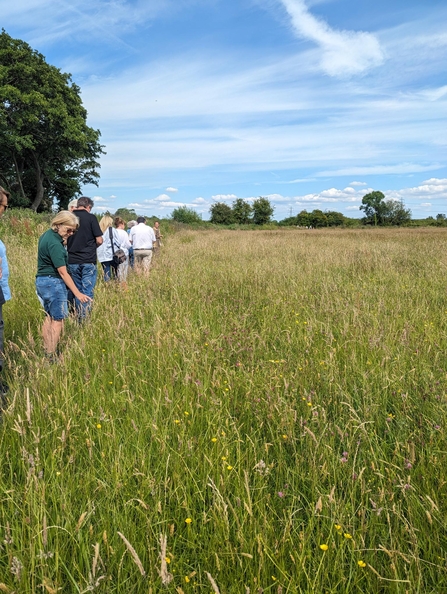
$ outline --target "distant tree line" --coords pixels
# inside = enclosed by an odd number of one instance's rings
[[[307,212],[306,210],[301,211],[298,215],[287,218],[279,222],[279,226],[293,226],[317,228],[328,227],[336,227],[345,225],[347,220],[342,213],[334,211],[328,211],[324,212],[318,209],[316,209],[311,212]]]
[[[236,199],[231,206],[222,202],[217,202],[212,205],[210,209],[210,222],[217,224],[228,225],[235,224],[249,224],[262,225],[270,223],[274,212],[274,208],[266,197],[258,197],[252,204],[240,198]]]
[[[231,206],[224,202],[215,202],[210,209],[210,222],[217,225],[248,224],[261,225],[274,222],[280,226],[294,226],[310,228],[316,228],[350,226],[358,224],[383,226],[392,225],[407,225],[411,220],[411,211],[405,207],[402,202],[385,199],[385,195],[379,191],[374,191],[364,196],[360,208],[366,215],[360,220],[346,217],[341,213],[336,211],[323,211],[317,208],[310,212],[303,210],[296,215],[288,217],[278,222],[272,220],[274,209],[269,200],[262,196],[250,203],[240,197],[234,201]],[[175,221],[188,224],[202,222],[201,216],[193,209],[184,206],[175,209],[170,216]],[[442,225],[447,224],[446,215],[438,214],[435,224]]]

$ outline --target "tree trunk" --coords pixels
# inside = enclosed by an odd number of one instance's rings
[[[43,198],[44,193],[43,178],[44,177],[37,156],[35,152],[32,152],[35,165],[36,181],[36,193],[35,198],[31,206],[32,211],[37,211],[37,210],[41,203]]]
[[[21,176],[21,172],[19,168],[15,154],[13,154],[14,168],[15,166],[16,176],[19,186],[21,195],[25,201],[27,198],[24,192],[24,188],[23,188]]]

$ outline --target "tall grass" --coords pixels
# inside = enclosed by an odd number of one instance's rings
[[[147,279],[131,275],[128,291],[99,283],[91,320],[81,328],[68,321],[63,341],[64,361],[55,367],[44,364],[39,329],[42,320],[34,290],[37,230],[29,235],[6,232],[14,299],[4,307],[7,327],[7,373],[12,389],[1,429],[0,592],[44,592],[85,593],[201,592],[242,593],[447,592],[446,557],[446,450],[447,318],[445,230],[259,231],[181,231],[170,237]]]

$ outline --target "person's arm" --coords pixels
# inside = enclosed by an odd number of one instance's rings
[[[91,220],[90,218],[91,224],[90,228],[92,232],[92,233],[95,237],[97,247],[103,244],[103,234],[96,218],[93,214]]]
[[[128,234],[124,232],[124,234],[120,233],[119,232],[120,248],[127,249],[127,250],[131,248],[132,246],[129,240]]]
[[[57,268],[59,274],[69,290],[71,290],[75,297],[82,303],[86,303],[93,300],[90,297],[82,293],[78,290],[67,269],[65,265]]]

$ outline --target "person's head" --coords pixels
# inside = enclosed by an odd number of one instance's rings
[[[125,221],[120,217],[115,217],[114,222],[114,224],[115,228],[119,228],[124,229],[125,225]]]
[[[78,204],[78,199],[74,199],[70,201],[68,205],[68,209],[70,212],[74,212],[72,211],[77,208]]]
[[[132,220],[127,223],[127,228],[130,229],[136,225],[138,223],[134,220]]]
[[[5,190],[1,185],[0,188],[0,217],[3,215],[8,207],[8,202],[10,194],[10,193]]]
[[[157,230],[159,227],[159,222],[157,221],[155,221],[154,226]]]
[[[65,240],[71,235],[76,232],[79,227],[79,221],[78,217],[71,212],[67,210],[63,210],[58,213],[51,221],[51,226],[52,230],[56,232]]]
[[[79,208],[83,208],[89,211],[93,208],[94,204],[94,203],[92,199],[88,197],[82,196],[77,201],[77,207]]]
[[[140,216],[140,217],[137,218],[137,224],[143,223],[143,225],[146,221],[145,217]]]
[[[113,220],[111,216],[109,215],[104,215],[101,219],[99,223],[102,232],[105,233],[107,229],[113,225]]]

